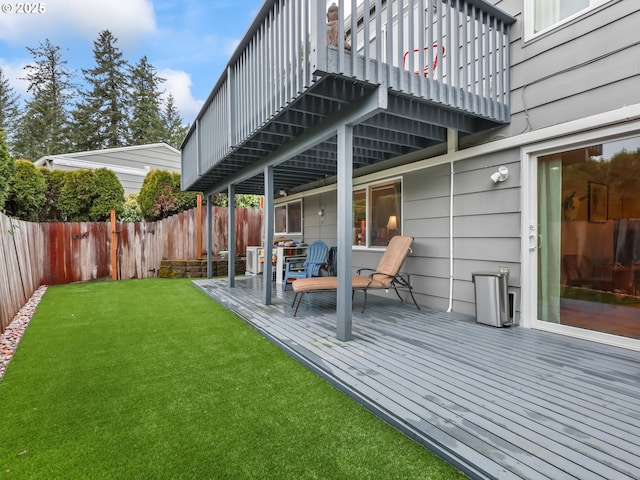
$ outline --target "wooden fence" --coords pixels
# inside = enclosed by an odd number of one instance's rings
[[[0,333],[9,323],[15,314],[26,302],[41,284],[51,285],[99,279],[112,278],[113,271],[111,253],[112,239],[112,227],[110,222],[46,223],[31,223],[12,219],[0,213]],[[116,222],[116,267],[118,279],[145,278],[157,276],[161,260],[196,259],[206,256],[207,241],[206,214],[196,208],[156,222],[126,223]],[[262,219],[262,209],[236,209],[236,252],[241,256],[249,245],[261,245]],[[212,252],[216,256],[219,251],[227,249],[227,234],[228,216],[226,207],[213,207],[213,225]]]

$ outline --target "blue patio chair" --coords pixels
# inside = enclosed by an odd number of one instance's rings
[[[285,290],[289,279],[294,279],[315,277],[319,276],[320,268],[325,264],[328,251],[328,246],[322,241],[319,240],[312,243],[307,249],[306,258],[304,262],[304,268],[301,270],[293,270],[290,268],[298,262],[286,262],[284,280],[284,288]]]

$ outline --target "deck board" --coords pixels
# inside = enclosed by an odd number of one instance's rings
[[[228,288],[226,279],[198,280],[193,283],[293,356],[382,418],[474,478],[527,479],[640,478],[640,467],[637,453],[640,449],[640,353],[545,332],[515,327],[501,329],[478,324],[470,316],[424,309],[400,303],[394,294],[386,298],[370,296],[366,313],[360,313],[362,298],[355,295],[352,342],[343,342],[336,339],[335,293],[320,293],[303,300],[296,318],[291,313],[292,292],[275,288],[272,305],[262,305],[261,277],[236,277],[236,288]]]

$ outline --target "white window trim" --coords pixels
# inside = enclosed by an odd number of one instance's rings
[[[366,204],[365,219],[366,225],[370,225],[370,194],[371,188],[380,185],[392,184],[398,182],[400,183],[400,210],[401,220],[399,228],[400,233],[398,234],[402,235],[404,231],[404,177],[398,176],[355,185],[353,185],[352,194],[356,192],[356,191],[365,190]],[[368,233],[365,238],[365,245],[352,245],[352,250],[379,251],[383,251],[387,248],[384,246],[371,246]]]
[[[572,22],[581,17],[593,12],[596,9],[612,1],[613,0],[590,0],[590,5],[584,9],[572,15],[561,20],[538,32],[534,32],[534,21],[535,17],[534,4],[536,0],[524,0],[524,40],[527,42],[541,37]]]
[[[274,224],[274,235],[293,235],[302,236],[304,229],[304,220],[303,199],[297,199],[289,201],[280,203],[274,205],[274,219],[275,217],[275,210],[278,208],[285,207],[286,211],[285,224],[285,231],[279,232],[275,230],[275,221]],[[298,202],[300,205],[300,213],[301,217],[300,219],[301,231],[297,232],[292,232],[288,231],[289,219],[289,205],[293,204]]]

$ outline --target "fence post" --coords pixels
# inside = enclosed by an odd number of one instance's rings
[[[112,275],[112,280],[117,280],[117,242],[116,219],[116,214],[115,210],[111,210],[111,253]]]

